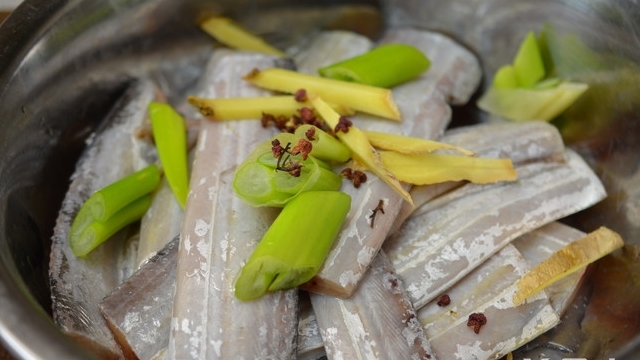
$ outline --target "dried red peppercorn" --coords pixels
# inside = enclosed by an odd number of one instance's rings
[[[450,295],[445,294],[441,296],[440,297],[438,300],[437,305],[441,307],[446,306],[447,306],[450,304],[451,300],[449,296]]]
[[[482,326],[483,326],[487,323],[487,319],[485,315],[481,313],[472,313],[469,317],[467,322],[467,326],[472,327],[473,327],[473,331],[477,334],[478,334]]]

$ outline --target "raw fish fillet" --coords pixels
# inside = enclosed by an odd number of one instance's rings
[[[476,359],[498,358],[526,344],[559,323],[561,314],[568,301],[572,298],[579,284],[583,272],[578,272],[548,287],[542,292],[528,299],[526,303],[516,307],[512,301],[514,283],[528,271],[562,247],[584,236],[583,232],[565,225],[555,222],[532,231],[514,240],[451,287],[445,290],[451,301],[447,306],[440,306],[438,297],[418,311],[418,315],[435,353],[439,355],[449,354],[449,358]],[[487,318],[487,324],[476,334],[465,324],[471,313],[484,313]]]
[[[196,150],[181,236],[176,274],[176,287],[167,357],[178,359],[283,359],[295,356],[295,341],[297,329],[297,290],[273,292],[255,301],[242,302],[234,296],[234,282],[241,268],[277,214],[274,209],[254,208],[241,201],[233,192],[231,184],[236,166],[245,159],[258,143],[268,140],[272,133],[262,128],[259,121],[214,122],[203,120]],[[273,67],[275,59],[264,55],[218,50],[213,55],[202,81],[205,85],[197,96],[206,97],[260,96],[267,94],[240,79],[254,68]]]
[[[311,301],[324,342],[328,359],[365,359],[370,360],[381,359],[435,359],[415,312],[404,290],[403,283],[395,274],[386,254],[379,252],[358,288],[350,298],[345,299],[319,294],[311,294]]]
[[[418,78],[393,88],[393,95],[402,115],[402,122],[396,122],[362,114],[352,117],[353,124],[364,130],[387,132],[428,139],[434,139],[441,135],[451,119],[451,109],[445,100],[454,98],[461,102],[463,96],[471,96],[481,77],[479,64],[473,54],[451,40],[436,33],[425,31],[399,29],[388,32],[380,42],[401,42],[413,45],[425,53],[429,58],[436,59],[428,71]],[[346,182],[341,189],[352,197],[352,207],[327,259],[318,274],[308,283],[303,286],[305,290],[341,297],[348,297],[355,289],[385,240],[400,208],[405,200],[376,176],[369,173],[367,181],[357,188]],[[383,204],[384,213],[377,213],[372,227],[371,214],[379,203]]]
[[[78,162],[56,223],[52,240],[49,275],[52,295],[52,313],[54,322],[65,333],[104,358],[117,358],[123,356],[97,307],[99,302],[120,283],[131,275],[136,268],[135,259],[136,255],[135,244],[131,238],[135,233],[124,229],[83,258],[77,258],[72,252],[69,245],[69,233],[72,222],[82,203],[94,192],[156,161],[157,157],[154,147],[148,142],[138,138],[135,133],[147,121],[147,106],[155,97],[155,87],[147,79],[134,82],[107,117],[101,128],[87,140],[87,147]]]
[[[499,158],[510,158],[514,164],[518,164],[537,160],[561,158],[564,150],[564,143],[556,127],[546,122],[527,122],[523,123],[503,122],[491,122],[451,129],[447,131],[439,141],[461,147],[475,152],[478,157]],[[421,205],[448,191],[463,185],[467,182],[446,182],[441,184],[413,186],[410,191],[415,206],[404,202],[390,233],[395,233],[401,226],[408,216]]]
[[[100,309],[121,348],[127,359],[151,359],[155,357],[165,349],[169,339],[170,317],[175,289],[175,278],[176,262],[179,238],[175,237],[171,242],[144,263],[140,269],[120,285],[100,303]]]
[[[407,220],[400,231],[389,238],[384,246],[399,276],[404,280],[410,297],[415,307],[419,309],[495,253],[512,240],[532,230],[591,206],[604,198],[606,194],[601,182],[580,156],[570,150],[565,150],[565,162],[542,161],[515,166],[518,173],[518,181],[484,185],[468,184],[426,203]]]

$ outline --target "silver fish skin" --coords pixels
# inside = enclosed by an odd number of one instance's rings
[[[508,244],[498,252],[446,291],[451,300],[451,304],[445,307],[437,305],[438,301],[434,300],[418,311],[418,315],[436,356],[454,359],[489,359],[498,358],[530,341],[557,324],[559,320],[544,292],[528,299],[527,303],[517,306],[513,304],[512,299],[515,289],[513,284],[530,269],[523,257],[512,244]],[[487,322],[477,333],[467,323],[470,315],[479,313],[486,316]]]
[[[429,139],[434,139],[440,136],[451,120],[451,108],[444,100],[454,98],[454,94],[465,93],[447,85],[455,78],[454,85],[465,86],[478,83],[480,79],[479,67],[475,58],[469,51],[452,41],[445,41],[441,35],[432,32],[400,30],[389,32],[381,42],[395,41],[415,45],[429,56],[438,58],[439,63],[433,65],[428,72],[413,80],[395,87],[392,91],[392,95],[399,108],[403,118],[400,123],[362,114],[352,117],[353,124],[364,130],[385,132]],[[306,290],[341,297],[348,297],[355,289],[385,240],[404,201],[402,197],[376,176],[369,174],[366,182],[355,188],[346,182],[342,190],[352,197],[352,206],[340,233],[319,273],[308,283],[302,287]],[[384,213],[377,212],[374,219],[371,214],[381,203]],[[459,63],[467,64],[469,69],[450,65]],[[473,78],[464,81],[457,78]]]
[[[107,116],[104,123],[87,141],[87,146],[77,164],[55,225],[51,248],[49,274],[52,297],[52,314],[54,322],[65,333],[103,358],[120,358],[122,354],[99,311],[98,305],[102,298],[134,272],[136,252],[130,237],[132,233],[126,229],[117,234],[83,258],[77,258],[70,249],[69,240],[70,227],[76,214],[83,203],[92,193],[156,161],[157,155],[153,146],[148,142],[138,138],[135,132],[147,122],[147,105],[155,98],[155,86],[149,81],[141,79],[133,82],[117,104]]]
[[[155,193],[150,207],[143,217],[140,222],[140,230],[136,263],[138,268],[166,246],[174,237],[180,233],[182,223],[183,211],[168,183],[166,177],[162,177],[160,186]]]
[[[326,356],[326,354],[323,341],[317,321],[315,313],[313,310],[309,293],[301,290],[299,301],[299,321],[298,325],[297,348],[296,354],[298,360],[318,360]]]
[[[418,311],[418,316],[422,324],[436,354],[452,354],[458,358],[466,358],[470,355],[477,359],[498,358],[528,343],[559,323],[562,314],[568,302],[576,292],[583,272],[577,272],[564,279],[549,286],[544,291],[528,300],[526,304],[514,306],[512,300],[514,283],[539,263],[564,246],[583,237],[585,233],[561,223],[554,222],[520,236],[445,291],[452,302],[443,307],[438,304],[439,298],[433,300]],[[479,334],[473,334],[464,327],[470,313],[482,313],[489,308],[494,310],[493,315],[487,317],[487,325],[481,328]]]
[[[117,342],[123,350],[125,358],[146,360],[154,358],[165,349],[168,343],[170,326],[170,317],[175,289],[175,276],[177,253],[179,239],[176,235],[172,241],[150,258],[132,275],[101,301],[100,309],[109,327],[114,334]]]
[[[426,203],[407,220],[400,231],[387,239],[384,246],[399,276],[405,281],[408,293],[415,307],[419,309],[495,253],[512,240],[534,229],[586,208],[602,200],[606,195],[605,189],[598,178],[580,156],[568,148],[565,152],[565,162],[542,161],[515,166],[519,176],[517,181],[485,185],[468,184]]]
[[[545,159],[561,159],[564,151],[564,143],[556,127],[546,122],[528,122],[524,123],[502,122],[490,122],[447,130],[444,135],[439,141],[461,147],[475,152],[476,156],[494,158],[510,158],[514,164]],[[390,233],[398,231],[404,221],[417,209],[423,204],[447,192],[465,184],[465,182],[445,182],[440,184],[413,186],[410,191],[414,205],[404,203],[397,216],[393,227]]]
[[[360,285],[349,299],[345,299],[319,294],[311,294],[311,301],[324,342],[327,356],[330,360],[421,359],[435,359],[433,353],[411,303],[404,290],[403,282],[396,276],[386,254],[381,251],[375,258]]]
[[[255,301],[243,302],[234,296],[234,282],[241,268],[278,213],[274,209],[254,208],[241,201],[234,193],[231,186],[236,166],[246,158],[258,143],[268,140],[272,134],[261,127],[259,121],[248,121],[228,122],[202,121],[191,177],[190,187],[181,235],[176,274],[176,286],[167,358],[174,359],[284,359],[295,357],[295,341],[297,329],[297,289],[270,293]],[[206,84],[198,95],[204,97],[260,96],[267,93],[239,79],[255,68],[274,67],[274,58],[258,54],[216,50],[213,55],[202,81]]]

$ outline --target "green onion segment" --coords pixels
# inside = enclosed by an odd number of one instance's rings
[[[157,102],[153,102],[149,104],[148,109],[151,120],[154,138],[164,173],[171,188],[182,209],[186,204],[189,187],[187,152],[186,127],[183,117],[174,110],[169,104]]]
[[[152,164],[132,174],[97,191],[82,205],[73,221],[70,232],[70,247],[76,256],[83,257],[123,227],[140,219],[150,205],[151,201],[150,193],[155,190],[160,181],[160,172],[157,166]]]
[[[267,292],[292,288],[309,281],[317,272],[322,265],[346,217],[351,205],[351,196],[339,191],[309,191],[301,194],[288,202],[261,240],[242,269],[235,283],[235,294],[238,299],[245,301],[257,299]]]
[[[366,53],[322,68],[318,70],[319,74],[324,77],[386,88],[390,88],[394,86],[410,80],[425,72],[431,65],[430,61],[421,51],[410,45],[404,44],[384,44]]]
[[[278,163],[271,150],[273,140],[277,139],[283,147],[290,143],[293,147],[304,135],[304,129],[295,134],[282,133],[259,145],[245,161],[237,167],[232,186],[237,195],[249,205],[257,207],[265,206],[282,207],[289,201],[305,191],[338,190],[342,183],[342,177],[333,171],[328,161],[345,162],[350,158],[350,152],[342,143],[316,128],[312,150],[309,157],[305,160],[299,155],[284,155],[280,161],[280,167],[286,167],[293,162],[298,162],[302,164],[300,176],[293,176],[284,169],[277,169]],[[321,158],[315,157],[316,152]]]
[[[526,121],[535,120],[550,121],[557,117],[573,104],[588,88],[587,84],[569,81],[558,77],[557,68],[553,61],[557,59],[565,59],[555,54],[560,50],[558,46],[551,48],[550,44],[555,45],[548,33],[551,30],[546,30],[538,37],[532,32],[528,33],[520,46],[512,63],[503,66],[497,70],[494,76],[492,86],[482,95],[477,104],[479,108],[487,112],[498,115],[513,121]],[[558,64],[565,68],[566,64]]]

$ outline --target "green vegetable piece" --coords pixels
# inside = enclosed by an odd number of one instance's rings
[[[299,138],[307,138],[306,134],[312,129],[313,135],[311,141],[313,145],[313,149],[310,154],[317,159],[325,161],[341,163],[348,161],[351,157],[351,152],[348,147],[335,137],[312,125],[305,124],[298,127],[295,132],[296,138],[292,143],[297,143]]]
[[[160,181],[160,172],[157,166],[152,164],[132,174],[97,191],[85,201],[79,210],[72,224],[70,231],[70,245],[72,249],[79,249],[77,254],[86,255],[85,249],[89,248],[89,251],[100,243],[95,244],[95,240],[88,240],[83,237],[86,229],[95,223],[112,224],[118,224],[121,222],[113,222],[112,218],[122,215],[121,211],[132,203],[150,193],[157,187]]]
[[[270,151],[262,153],[257,159],[249,159],[239,166],[235,174],[233,182],[233,189],[240,198],[251,206],[259,207],[264,206],[283,207],[288,202],[300,194],[307,191],[338,190],[342,182],[342,178],[330,169],[327,165],[311,156],[307,160],[295,159],[303,164],[300,175],[296,177],[283,170],[276,170],[277,160]]]
[[[73,252],[77,257],[84,257],[91,251],[107,240],[118,231],[126,226],[139,220],[145,213],[151,205],[151,195],[147,194],[135,200],[121,209],[104,221],[95,221],[86,226],[79,235],[72,235],[70,238],[70,245]]]
[[[385,44],[377,47],[369,52],[322,68],[318,70],[321,76],[329,78],[353,82],[380,87],[389,88],[417,77],[429,68],[431,63],[429,59],[419,50],[412,46],[404,44]]]
[[[153,130],[154,138],[164,173],[174,194],[180,205],[184,208],[186,204],[189,187],[187,156],[186,126],[183,117],[179,114],[169,105],[165,103],[151,102],[148,108],[151,120]]]
[[[545,69],[544,64],[535,34],[533,32],[529,32],[520,47],[513,62],[513,67],[514,67],[519,86],[527,88],[531,87],[544,78],[545,74]]]
[[[514,88],[518,87],[518,80],[515,69],[512,65],[505,65],[499,69],[494,76],[493,87],[498,88]]]
[[[90,219],[90,222],[95,221],[105,221],[114,214],[134,200],[154,190],[160,182],[160,173],[157,165],[150,165],[142,169],[97,191],[87,199],[77,214],[74,224],[85,219]],[[74,228],[72,225],[72,232]]]
[[[343,224],[351,205],[351,198],[345,193],[338,191],[310,191],[301,194],[287,204],[257,246],[237,278],[235,285],[235,294],[238,299],[245,301],[253,300],[262,297],[266,292],[293,288],[308,281],[318,272]]]
[[[479,108],[490,113],[498,114],[504,118],[516,121],[523,121],[536,120],[549,121],[556,117],[566,109],[579,97],[588,89],[588,85],[580,83],[562,82],[557,87],[546,89],[527,89],[523,88],[507,89],[503,89],[491,88],[480,98],[477,104]]]

